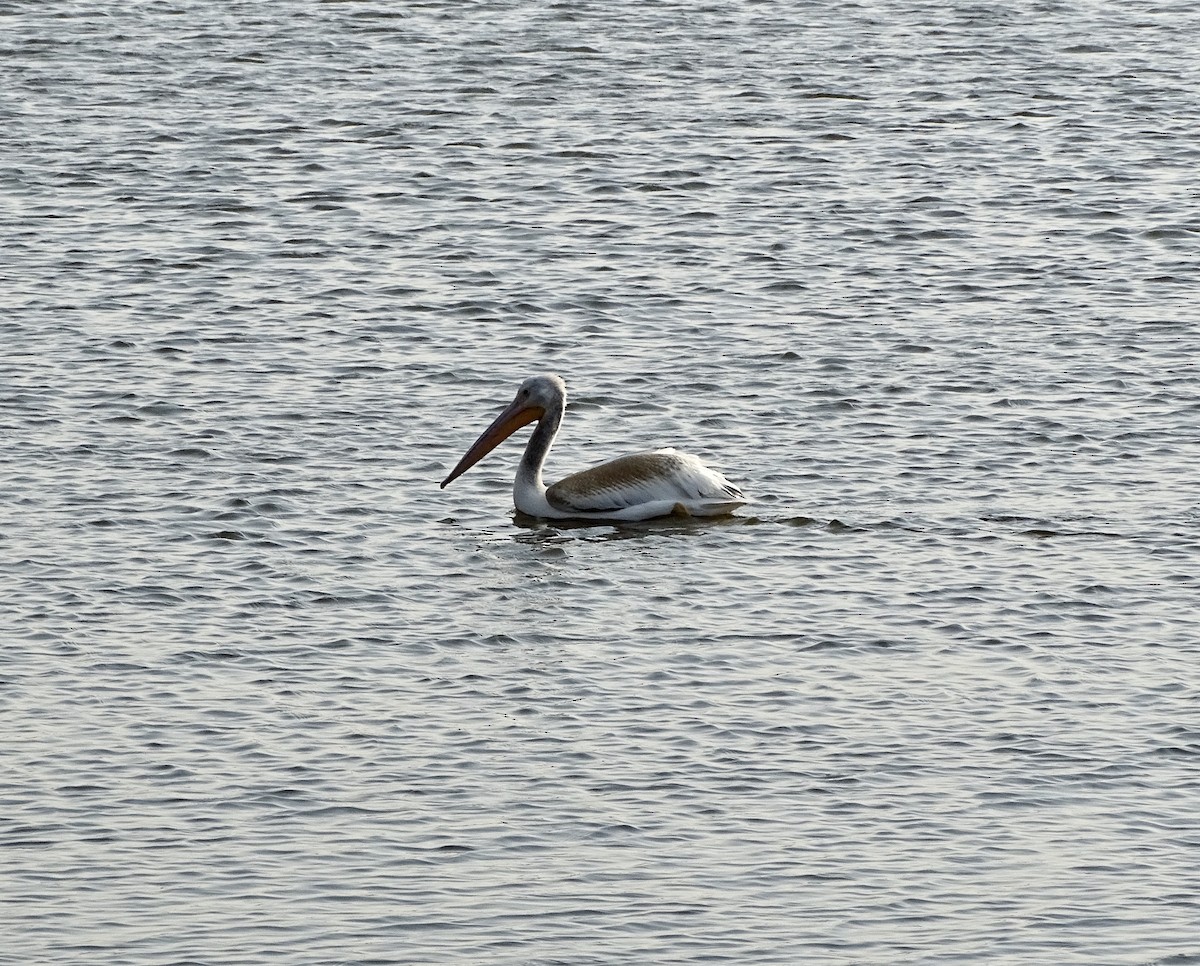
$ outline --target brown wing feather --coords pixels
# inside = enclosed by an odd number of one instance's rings
[[[701,491],[706,488],[687,471],[695,459],[671,450],[665,450],[625,456],[571,475],[549,487],[545,496],[552,507],[564,511],[598,512],[663,499],[691,499],[710,495]],[[720,489],[729,496],[741,496],[736,488],[719,478],[726,485]]]

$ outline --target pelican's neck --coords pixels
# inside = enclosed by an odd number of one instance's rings
[[[532,489],[537,492],[544,492],[546,488],[542,479],[542,468],[548,453],[554,441],[561,423],[563,414],[563,404],[559,403],[546,409],[545,413],[539,420],[529,439],[518,468],[513,491]]]

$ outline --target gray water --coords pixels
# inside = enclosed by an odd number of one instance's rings
[[[155,963],[1200,963],[1200,378],[1196,269],[1200,224],[1200,7],[1195,3],[1021,3],[241,2],[0,3],[0,615],[0,963]],[[510,490],[520,443],[511,442],[443,492],[436,484],[529,373],[562,373],[573,396],[548,477],[660,444],[692,451],[742,485],[755,502],[731,519],[572,527],[514,518]]]

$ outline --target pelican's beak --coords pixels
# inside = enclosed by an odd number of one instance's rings
[[[541,419],[546,411],[540,406],[535,406],[516,399],[493,422],[481,435],[440,485],[442,489],[466,471],[519,429],[531,422]]]

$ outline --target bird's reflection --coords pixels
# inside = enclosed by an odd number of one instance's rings
[[[533,545],[574,541],[607,541],[644,539],[649,536],[690,536],[725,528],[752,525],[761,522],[754,516],[731,516],[716,518],[678,517],[664,517],[638,522],[599,523],[586,521],[557,520],[551,521],[515,511],[512,517],[516,528],[513,538],[517,542]]]

